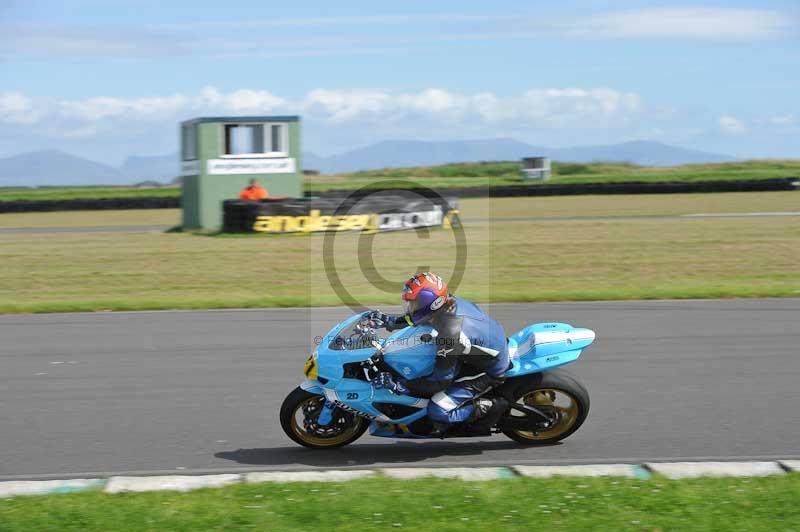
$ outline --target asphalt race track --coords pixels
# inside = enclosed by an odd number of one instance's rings
[[[571,368],[586,384],[592,396],[592,410],[583,428],[559,445],[523,449],[501,435],[489,439],[407,442],[368,437],[340,451],[315,452],[296,446],[281,431],[276,417],[283,397],[301,381],[301,367],[316,337],[346,313],[343,309],[113,313],[0,316],[0,479],[65,477],[118,472],[183,473],[387,465],[434,465],[613,462],[670,459],[763,459],[800,457],[800,299],[764,300],[617,302],[495,305],[490,308],[511,333],[532,321],[564,321],[596,330],[598,339]]]

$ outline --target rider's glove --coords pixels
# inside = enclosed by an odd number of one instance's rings
[[[374,324],[374,327],[378,328],[385,327],[389,323],[390,317],[379,310],[372,310],[367,314],[367,318]]]
[[[404,380],[402,379],[395,380],[389,372],[382,372],[371,379],[371,385],[377,389],[386,389],[398,394],[408,394],[409,390]]]

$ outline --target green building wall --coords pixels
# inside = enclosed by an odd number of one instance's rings
[[[223,218],[222,201],[237,198],[241,190],[248,185],[250,179],[255,179],[269,191],[270,196],[302,197],[302,156],[300,119],[296,116],[259,116],[255,117],[225,117],[199,118],[183,122],[180,130],[182,147],[188,141],[184,138],[186,126],[195,125],[197,129],[196,142],[196,159],[184,160],[181,149],[182,181],[182,225],[184,229],[214,231],[221,229]],[[224,125],[229,124],[243,125],[260,123],[287,124],[288,153],[287,157],[225,157],[224,152]],[[264,161],[280,159],[295,159],[295,171],[291,173],[270,173],[210,174],[208,160],[221,159],[230,161],[258,159]]]

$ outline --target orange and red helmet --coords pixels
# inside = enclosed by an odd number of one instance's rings
[[[434,312],[442,308],[448,300],[448,290],[445,281],[437,275],[431,272],[423,272],[417,274],[405,283],[402,295],[404,310],[414,324],[419,324],[428,321]]]

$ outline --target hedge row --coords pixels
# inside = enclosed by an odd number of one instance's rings
[[[508,197],[617,194],[658,194],[683,193],[738,192],[796,190],[800,185],[797,177],[756,180],[704,181],[694,182],[635,182],[613,183],[561,184],[514,185],[493,187],[455,187],[438,190],[448,196],[461,198],[480,197]],[[347,191],[330,190],[321,194],[349,195]],[[367,189],[363,191],[349,192],[356,195],[373,193],[376,189]],[[426,189],[408,189],[421,192]]]

